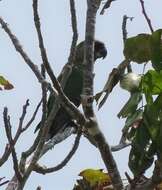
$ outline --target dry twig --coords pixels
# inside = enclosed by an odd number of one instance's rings
[[[3,182],[1,182],[1,181],[5,179],[5,177],[1,177],[0,180],[1,183],[0,184],[0,186],[2,186],[8,183],[10,181],[8,180],[7,180]]]
[[[6,106],[4,109],[3,116],[4,120],[4,124],[7,138],[11,149],[13,164],[14,170],[17,178],[19,182],[22,180],[22,176],[19,169],[18,165],[18,161],[15,148],[14,145],[13,139],[12,137],[11,130],[10,119],[8,115],[8,110]]]
[[[63,168],[70,160],[75,153],[78,148],[80,140],[82,133],[81,129],[80,131],[79,129],[77,136],[76,136],[74,144],[72,148],[68,154],[65,158],[61,163],[54,167],[49,168],[43,167],[37,164],[34,169],[34,171],[36,171],[38,173],[44,174],[48,173],[55,172]]]
[[[106,8],[107,10],[111,5],[112,2],[116,0],[107,0],[107,1],[103,7],[100,13],[102,16],[104,13]]]
[[[144,0],[140,0],[141,5],[142,9],[142,12],[146,20],[152,34],[154,31],[154,30],[152,26],[151,21],[146,12],[144,4]]]

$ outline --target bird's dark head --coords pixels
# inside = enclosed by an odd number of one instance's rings
[[[106,58],[107,52],[106,48],[103,42],[96,40],[94,42],[94,61],[95,61],[99,58],[103,58],[104,60],[105,56]],[[76,55],[74,64],[77,65],[81,65],[83,64],[84,56],[84,41],[83,41],[79,43],[76,48]]]
[[[99,58],[103,58],[104,59],[107,55],[107,50],[104,43],[100,41],[96,40],[95,39],[94,48],[94,60],[98,59]]]

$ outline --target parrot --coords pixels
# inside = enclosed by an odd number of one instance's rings
[[[83,71],[84,51],[84,41],[81,41],[76,47],[76,53],[71,73],[67,80],[63,90],[65,94],[73,104],[77,107],[79,107],[81,103],[81,97],[83,86]],[[49,127],[49,131],[47,136],[47,140],[51,139],[52,138],[57,134],[64,131],[64,129],[68,127],[72,127],[76,128],[77,126],[75,122],[73,120],[68,112],[60,105],[60,107],[56,115],[53,119],[52,125]],[[104,43],[98,40],[94,40],[94,63],[98,58],[102,58],[104,59],[107,55],[107,50]],[[55,102],[55,98],[53,94],[52,93],[49,97],[47,105],[47,115],[49,115],[49,114],[52,109],[53,105]],[[35,133],[41,126],[41,121],[37,126],[35,130]],[[61,74],[58,78],[58,81],[61,81]]]

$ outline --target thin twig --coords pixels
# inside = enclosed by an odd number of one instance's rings
[[[4,152],[0,159],[0,166],[2,166],[7,160],[10,154],[11,153],[9,144],[6,144]]]
[[[14,145],[13,138],[12,140],[11,128],[8,114],[8,110],[6,106],[4,109],[3,115],[4,121],[4,123],[5,129],[7,138],[10,146],[11,148],[12,157],[13,161],[14,170],[16,175],[19,182],[20,183],[22,179],[22,176],[19,170],[18,163],[18,161]]]
[[[126,28],[127,24],[127,20],[130,19],[131,20],[134,18],[132,17],[127,17],[125,14],[123,17],[122,30],[123,35],[123,39],[124,45],[127,38],[127,33],[128,35],[127,30],[127,26]],[[132,68],[130,63],[127,67],[128,72],[132,72]]]
[[[142,12],[147,22],[151,32],[152,34],[154,31],[154,30],[152,26],[151,21],[146,12],[144,4],[144,0],[139,0],[141,4],[142,10]]]
[[[46,121],[47,106],[47,102],[46,87],[45,83],[42,84],[43,100],[43,114],[41,123],[42,125],[41,129],[38,135],[38,136],[40,135],[40,138],[38,142],[38,145],[31,160],[27,169],[24,174],[23,183],[21,184],[21,188],[23,187],[26,181],[33,169],[34,164],[35,165],[39,158],[41,153],[41,151],[45,142],[46,137],[48,133],[49,127],[50,126],[49,123],[47,125],[48,120]],[[57,80],[53,72],[49,62],[48,59],[44,45],[43,39],[41,31],[40,21],[38,13],[38,0],[33,0],[33,5],[34,21],[38,37],[39,45],[41,53],[42,60],[47,72],[51,79],[53,83],[53,85],[57,90],[57,91],[61,92],[63,96],[65,96],[58,81]],[[39,134],[41,133],[41,135]],[[35,147],[34,148],[35,150]]]
[[[38,173],[44,174],[48,173],[55,172],[63,168],[70,160],[75,153],[78,148],[80,140],[82,134],[82,130],[80,128],[77,135],[78,136],[76,136],[74,144],[72,148],[68,154],[65,158],[61,163],[54,167],[48,168],[43,167],[39,165],[36,165],[34,170]]]
[[[29,127],[32,123],[34,121],[39,109],[41,104],[42,104],[42,99],[41,99],[36,108],[31,118],[26,125],[22,128],[22,132],[23,132],[29,128]]]
[[[68,60],[68,64],[73,64],[73,63],[75,59],[76,47],[78,38],[77,23],[76,13],[75,6],[75,0],[70,0],[70,4],[71,20],[73,34],[71,46],[70,53]]]
[[[29,101],[28,99],[23,107],[23,111],[19,121],[19,125],[17,130],[16,133],[15,137],[13,139],[13,145],[15,145],[22,132],[22,128],[23,122],[25,118],[26,112],[26,110],[29,105]],[[0,161],[0,166],[4,164],[7,160],[10,155],[11,151],[11,147],[7,145],[6,145],[4,153],[1,158]]]
[[[0,180],[1,183],[0,184],[0,186],[2,186],[8,183],[10,181],[8,180],[7,180],[3,182],[1,182],[1,181],[5,179],[5,177],[1,177]]]
[[[56,89],[58,92],[58,93],[54,91],[55,90],[51,88],[50,84],[46,81],[44,79],[36,65],[35,65],[24,51],[19,41],[16,37],[11,31],[8,26],[0,16],[0,23],[5,32],[7,33],[13,43],[13,44],[15,48],[20,54],[23,58],[26,63],[27,63],[34,73],[38,79],[40,83],[46,83],[51,92],[55,93],[53,94],[57,94],[59,93],[60,98],[60,102],[62,105],[69,113],[72,117],[73,118],[75,118],[80,125],[83,125],[85,122],[85,118],[73,103],[70,102],[70,101],[65,95],[59,83],[54,75],[52,76],[52,80]]]
[[[42,34],[41,35],[40,21],[38,13],[38,0],[33,0],[33,7],[34,17],[35,25],[37,32],[38,36],[39,44],[40,49],[43,62],[43,63],[45,66],[46,70],[52,81],[54,87],[58,92],[60,96],[61,102],[65,108],[73,118],[78,118],[79,122],[81,117],[81,121],[83,121],[83,115],[80,114],[80,112],[70,101],[65,95],[61,86],[53,72],[49,62],[47,56],[44,45]],[[65,106],[66,105],[68,106]]]
[[[42,82],[42,103],[43,101],[42,112],[43,113],[42,116],[41,124],[42,126],[40,132],[40,136],[37,147],[36,146],[36,151],[35,151],[33,156],[29,164],[29,165],[24,174],[23,184],[21,184],[21,188],[24,186],[26,181],[30,175],[32,171],[34,166],[38,160],[40,156],[42,148],[43,148],[46,138],[46,137],[48,133],[48,126],[46,129],[45,125],[47,114],[47,87],[44,82],[43,84]],[[41,53],[42,60],[45,67],[46,69],[46,65],[48,67],[48,71],[47,72],[49,73],[50,77],[52,74],[52,76],[54,75],[50,66],[48,60],[46,52],[43,41],[43,39],[40,28],[39,16],[37,11],[38,7],[38,2],[37,0],[33,0],[33,5],[34,21],[37,31],[39,43],[39,45]],[[43,73],[42,76],[46,74],[44,73]],[[50,71],[50,73],[48,72],[49,71]]]
[[[107,10],[111,5],[112,2],[116,0],[107,0],[107,1],[103,7],[100,13],[102,16],[104,13],[106,8]]]
[[[42,100],[41,100],[37,106],[36,109],[33,114],[31,118],[28,123],[27,123],[25,127],[22,127],[22,126],[20,123],[19,126],[13,139],[13,144],[14,146],[17,142],[20,136],[23,132],[27,130],[34,120],[38,111],[39,108],[41,104]],[[10,146],[7,144],[5,148],[4,152],[1,158],[0,159],[0,166],[1,166],[7,161],[9,156],[10,156],[11,150]],[[20,120],[22,121],[22,115],[24,118],[23,114],[24,115],[25,112],[26,114],[26,110],[29,102],[28,101],[27,99],[25,106],[24,104],[23,108],[23,112]]]
[[[38,141],[38,146],[37,144],[36,150],[33,155],[31,160],[29,164],[28,162],[28,166],[25,172],[24,173],[23,179],[21,183],[18,187],[18,190],[23,188],[28,178],[33,170],[34,166],[38,160],[40,156],[42,148],[43,148],[46,138],[48,132],[48,128],[45,127],[46,120],[47,114],[47,87],[45,83],[43,83],[42,86],[42,100],[43,104],[42,109],[42,121],[41,119],[42,126],[40,132],[40,137]]]
[[[114,152],[119,151],[131,145],[131,143],[123,142],[119,143],[118,145],[112,146],[111,147],[111,151]]]
[[[27,108],[29,105],[29,98],[26,102],[26,103],[23,107],[23,111],[19,121],[18,131],[19,129],[21,132],[23,124],[26,114]]]
[[[40,51],[41,53],[41,57],[44,65],[46,69],[48,74],[50,77],[52,81],[54,86],[55,86],[56,78],[57,77],[55,77],[49,62],[48,59],[46,51],[44,44],[43,37],[41,31],[40,19],[38,13],[38,0],[33,0],[33,6],[34,22],[37,33],[39,44]]]
[[[5,32],[8,34],[17,52],[18,51],[22,57],[25,61],[35,74],[37,77],[39,81],[40,82],[42,83],[43,82],[43,78],[38,68],[29,57],[23,49],[23,48],[16,36],[13,34],[7,24],[7,22],[6,24],[2,18],[1,16],[0,19],[0,23]]]
[[[10,180],[7,180],[5,181],[1,183],[0,182],[0,186],[2,186],[10,182],[8,181]]]
[[[62,89],[64,89],[66,82],[70,75],[72,70],[73,65],[75,58],[76,52],[76,48],[78,37],[77,25],[77,21],[75,5],[75,0],[70,0],[70,8],[71,18],[71,22],[73,34],[71,45],[70,51],[67,64],[64,66],[62,70],[60,75],[59,75],[58,79],[61,85]],[[56,101],[55,101],[56,103],[58,102]]]

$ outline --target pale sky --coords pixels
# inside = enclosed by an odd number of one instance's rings
[[[16,130],[20,115],[22,111],[22,105],[25,103],[26,99],[30,99],[30,107],[28,108],[27,119],[29,119],[41,97],[41,92],[40,85],[32,72],[20,56],[15,50],[8,37],[1,28],[0,33],[0,50],[1,54],[0,75],[4,76],[14,84],[15,88],[10,91],[0,91],[0,98],[1,102],[0,107],[0,132],[1,136],[0,145],[0,156],[3,152],[6,141],[4,132],[2,115],[4,106],[7,106],[11,115],[11,120],[14,132]],[[141,8],[139,0],[118,0],[113,2],[111,8],[105,11],[104,15],[97,15],[96,38],[104,42],[108,50],[108,54],[107,58],[103,60],[99,60],[95,67],[95,93],[102,89],[107,78],[112,69],[118,65],[123,59],[123,49],[122,30],[121,28],[123,15],[134,17],[133,22],[128,22],[127,28],[129,37],[141,33],[150,33],[148,26],[141,12]],[[54,1],[46,0],[40,2],[40,14],[44,39],[50,62],[56,75],[58,75],[63,66],[67,61],[71,40],[72,34],[69,11],[69,1],[65,0]],[[80,172],[87,168],[105,168],[97,149],[90,144],[85,138],[82,137],[79,148],[69,163],[60,171],[43,176],[43,175],[33,173],[29,179],[24,189],[27,190],[34,190],[39,185],[45,190],[71,190]],[[19,39],[25,50],[34,62],[39,65],[41,64],[40,55],[36,33],[34,26],[32,10],[32,0],[2,0],[0,3],[0,16],[2,16]],[[101,128],[109,144],[113,145],[118,143],[120,138],[122,128],[124,124],[124,120],[118,119],[117,114],[128,98],[129,93],[116,86],[103,108],[99,111],[95,108],[97,117]],[[48,166],[54,166],[61,162],[70,149],[74,141],[74,137],[70,137],[64,142],[58,145],[52,150],[41,160],[41,164]],[[161,19],[162,15],[161,6],[162,8],[162,0],[145,0],[146,9],[155,30],[162,27]],[[29,130],[20,138],[19,142],[16,146],[16,150],[19,158],[21,152],[31,145],[34,138],[33,132],[41,117],[40,111],[35,121]],[[78,24],[79,41],[84,40],[85,30],[86,0],[82,1],[76,0],[76,4]],[[122,177],[124,177],[124,172],[128,170],[127,164],[128,158],[129,148],[113,154],[117,162]],[[13,175],[11,158],[0,170],[0,177],[4,176],[8,179]],[[133,68],[135,72],[142,73],[143,66],[134,64]]]

